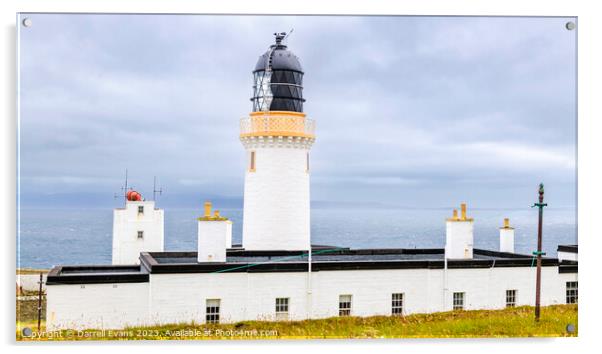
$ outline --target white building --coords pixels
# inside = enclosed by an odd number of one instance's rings
[[[561,261],[572,261],[577,262],[578,260],[578,245],[562,245],[558,246],[557,258]]]
[[[212,212],[210,203],[205,204],[204,215],[198,218],[198,250],[189,252],[162,252],[163,232],[161,212],[161,249],[157,251],[144,244],[137,248],[128,244],[115,248],[122,253],[113,263],[124,263],[128,265],[86,266],[60,266],[52,269],[47,278],[47,328],[122,328],[128,326],[191,322],[233,322],[245,320],[295,320],[341,316],[399,315],[466,309],[500,309],[508,306],[535,305],[535,270],[533,256],[514,253],[514,230],[506,220],[500,231],[500,251],[474,249],[474,219],[468,216],[466,204],[461,204],[461,216],[454,209],[453,216],[446,221],[446,243],[444,248],[428,249],[353,249],[331,246],[310,246],[309,191],[309,150],[315,138],[314,124],[302,111],[302,70],[297,58],[282,45],[282,36],[278,35],[275,44],[260,58],[254,72],[255,82],[252,113],[241,121],[240,137],[248,157],[245,175],[243,245],[232,246],[232,223],[218,212]],[[561,260],[547,257],[542,260],[542,306],[577,302],[577,257]],[[115,233],[121,241],[141,227],[130,214],[128,222],[115,222]],[[140,263],[136,265],[131,254],[135,249]],[[131,204],[135,211],[139,204]]]
[[[152,252],[159,252],[164,250],[164,211],[155,207],[155,201],[145,201],[138,192],[132,191],[128,191],[125,200],[125,204],[124,208],[114,209],[113,218],[113,232],[112,265],[133,264],[139,264],[139,256],[142,251]]]

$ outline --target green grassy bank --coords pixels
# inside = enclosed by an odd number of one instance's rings
[[[171,340],[194,339],[319,339],[342,338],[428,338],[451,337],[556,337],[577,335],[577,305],[556,305],[543,308],[540,322],[534,322],[533,307],[522,307],[494,310],[459,311],[430,314],[418,314],[399,317],[383,316],[365,317],[338,317],[316,320],[271,322],[259,321],[247,321],[230,324],[210,325],[188,323],[149,327],[138,327],[112,331],[108,330],[62,331],[48,334],[42,333],[42,337],[24,337],[20,330],[27,325],[35,331],[36,323],[31,319],[23,318],[17,326],[17,340]],[[568,323],[575,326],[575,333],[568,333],[566,329]]]

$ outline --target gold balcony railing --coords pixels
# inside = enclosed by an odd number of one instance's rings
[[[294,136],[311,138],[315,138],[315,121],[311,119],[306,118],[302,115],[279,114],[268,113],[264,114],[254,114],[250,117],[242,118],[240,122],[240,137],[263,136]]]

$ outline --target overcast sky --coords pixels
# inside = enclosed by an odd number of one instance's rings
[[[575,81],[576,30],[565,29],[566,18],[357,17],[323,17],[160,15],[32,15],[32,27],[20,29],[20,161],[21,193],[32,205],[44,196],[88,193],[102,195],[111,200],[123,182],[124,169],[128,168],[132,184],[149,196],[155,174],[168,195],[186,195],[201,199],[210,196],[242,198],[245,161],[244,149],[238,139],[240,119],[249,113],[253,69],[258,58],[273,41],[273,32],[294,29],[286,44],[300,59],[305,72],[304,82],[305,112],[317,122],[317,140],[312,149],[311,193],[313,201],[376,202],[400,206],[450,206],[465,200],[475,207],[523,207],[535,201],[538,182],[546,183],[546,197],[552,207],[575,205],[576,134]]]

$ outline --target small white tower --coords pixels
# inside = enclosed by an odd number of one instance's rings
[[[253,111],[249,117],[241,120],[240,139],[246,151],[248,161],[245,175],[243,229],[243,247],[248,250],[308,250],[310,246],[310,180],[309,151],[315,139],[313,120],[307,119],[303,109],[302,81],[303,72],[298,59],[282,42],[284,34],[276,34],[276,43],[264,54],[260,57],[254,71],[254,82]]]
[[[504,218],[504,226],[500,228],[500,252],[514,253],[514,244],[515,232],[514,228],[510,226],[509,218]]]
[[[214,214],[211,213],[212,206],[210,202],[205,202],[204,209],[204,216],[198,219],[198,262],[226,262],[226,249],[231,248],[232,230],[232,222],[224,217],[220,216],[219,211],[215,210]]]
[[[160,252],[164,250],[164,212],[160,209],[155,209],[155,201],[145,201],[138,192],[132,191],[128,191],[124,208],[120,208],[114,209],[113,237],[112,256],[112,264],[116,265],[121,264],[139,264],[139,260],[140,252]]]
[[[457,210],[453,210],[453,217],[446,220],[446,234],[445,257],[449,259],[469,259],[473,258],[473,236],[474,222],[473,218],[467,218],[466,203],[461,203],[461,217],[458,217]]]

